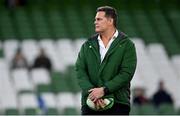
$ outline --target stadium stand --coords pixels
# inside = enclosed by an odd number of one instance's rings
[[[173,0],[170,2],[167,0],[132,0],[116,0],[113,2],[108,1],[86,0],[68,0],[64,1],[54,0],[48,0],[45,2],[41,0],[29,0],[27,6],[18,6],[12,9],[5,7],[3,1],[0,1],[0,84],[0,115],[8,115],[12,114],[16,115],[35,114],[56,115],[60,114],[65,115],[80,114],[80,90],[75,75],[74,64],[81,46],[94,32],[93,22],[96,8],[102,5],[110,5],[117,8],[119,17],[118,27],[124,32],[128,34],[135,44],[136,46],[138,61],[137,69],[131,84],[133,98],[133,90],[138,87],[145,88],[147,99],[151,99],[153,95],[158,88],[158,84],[159,80],[164,80],[167,91],[172,95],[174,101],[174,105],[165,104],[161,105],[159,109],[155,108],[151,103],[145,105],[139,106],[132,105],[131,114],[141,115],[150,114],[180,114],[180,93],[178,92],[180,89],[179,85],[180,81],[180,26],[180,10],[178,4],[180,4],[178,0]],[[17,69],[10,69],[11,61],[19,47],[21,48],[24,55],[28,62],[29,66],[32,66],[34,59],[38,55],[40,48],[44,48],[45,52],[52,62],[53,70],[50,72],[42,68],[29,70],[25,68]]]

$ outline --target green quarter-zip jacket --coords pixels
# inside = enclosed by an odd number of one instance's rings
[[[99,87],[103,87],[103,86],[107,87],[109,91],[108,95],[109,95],[114,98],[115,102],[123,104],[130,105],[130,82],[134,74],[136,67],[137,60],[136,56],[136,52],[134,43],[122,32],[120,32],[117,38],[113,41],[102,62],[101,61],[100,57],[98,40],[97,39],[98,35],[96,35],[87,40],[82,46],[77,58],[76,65],[76,71],[78,82],[82,90],[82,105],[86,105],[86,100],[89,94],[88,91],[89,89]]]

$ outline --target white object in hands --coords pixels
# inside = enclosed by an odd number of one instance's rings
[[[88,98],[87,99],[86,104],[88,105],[90,109],[98,111],[101,111],[106,110],[112,107],[114,103],[114,99],[112,98],[105,98],[104,101],[105,105],[106,104],[104,108],[96,109],[94,102]]]

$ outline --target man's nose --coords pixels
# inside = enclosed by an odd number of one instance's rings
[[[97,23],[96,19],[94,22],[95,26]]]

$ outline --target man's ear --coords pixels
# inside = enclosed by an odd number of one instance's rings
[[[111,22],[109,23],[113,25],[113,19],[112,18],[108,18],[108,21]]]

